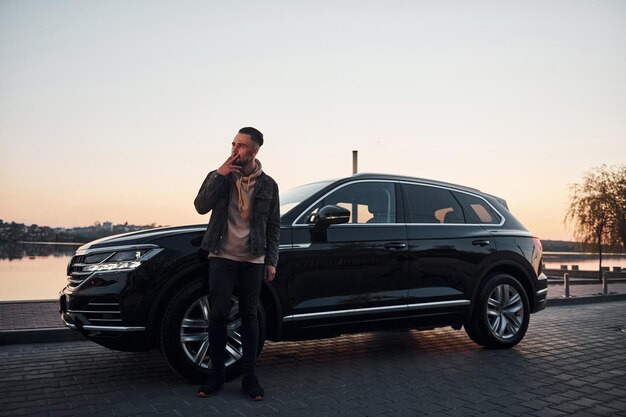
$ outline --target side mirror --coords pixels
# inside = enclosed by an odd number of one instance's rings
[[[315,224],[314,225],[310,232],[312,242],[327,242],[327,230],[330,225],[335,224],[347,223],[350,218],[350,211],[344,208],[332,205],[328,205],[320,209],[315,215],[311,216],[310,222]]]
[[[316,223],[328,226],[334,224],[338,224],[347,223],[350,218],[350,211],[344,208],[338,206],[332,205],[327,205],[320,209],[316,217]]]

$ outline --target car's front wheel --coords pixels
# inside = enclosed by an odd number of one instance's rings
[[[161,351],[166,357],[171,367],[181,375],[195,382],[201,382],[206,379],[210,363],[208,330],[210,313],[211,308],[208,299],[208,286],[201,279],[180,290],[171,300],[164,315],[160,335],[160,341]],[[225,361],[227,380],[239,375],[243,356],[240,331],[241,323],[239,315],[239,306],[237,297],[233,294],[227,328],[227,341]],[[258,312],[259,338],[258,353],[260,353],[265,341],[265,322],[263,309],[260,305]]]
[[[530,314],[529,301],[525,290],[518,280],[509,274],[496,274],[488,279],[481,288],[478,294],[471,319],[465,326],[465,330],[472,340],[480,345],[490,348],[509,348],[514,346],[522,340],[528,328]]]

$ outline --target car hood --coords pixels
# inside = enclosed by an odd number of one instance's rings
[[[201,232],[206,230],[206,224],[201,224],[197,225],[191,225],[171,227],[163,227],[132,232],[105,237],[90,242],[78,248],[79,251],[90,249],[129,245],[142,244],[150,243],[156,239],[179,234],[183,234],[196,232]]]

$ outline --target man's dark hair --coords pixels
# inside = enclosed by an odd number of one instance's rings
[[[239,130],[239,134],[240,133],[249,135],[254,142],[259,146],[262,146],[264,141],[263,136],[263,134],[258,130],[252,127],[244,127]]]

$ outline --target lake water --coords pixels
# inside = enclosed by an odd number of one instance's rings
[[[562,265],[567,265],[568,269],[572,270],[572,266],[577,265],[579,269],[583,271],[588,270],[598,270],[599,263],[598,254],[562,252],[546,252],[544,255],[544,264],[547,269],[560,269]],[[622,254],[603,254],[602,265],[604,267],[609,267],[612,271],[614,267],[621,267],[622,269],[626,269],[626,255]]]
[[[20,244],[0,245],[0,301],[31,300],[44,300],[57,299],[59,291],[63,289],[67,282],[66,266],[79,245]]]
[[[78,246],[74,245],[23,244],[9,246],[0,244],[0,301],[31,300],[45,300],[56,299],[60,290],[65,287],[67,281],[66,270],[67,264]],[[570,270],[573,265],[578,265],[580,270],[597,270],[598,266],[597,255],[584,253],[544,253],[544,262],[547,269],[560,269],[561,265],[567,265]],[[603,266],[613,267],[618,266],[626,269],[626,255],[621,254],[617,255],[604,255]]]

